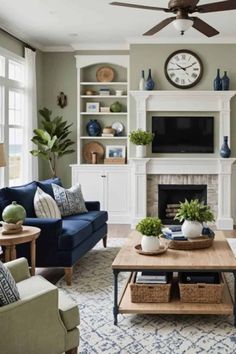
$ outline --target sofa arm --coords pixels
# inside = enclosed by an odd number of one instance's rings
[[[29,267],[28,266],[28,262],[26,258],[21,258],[5,263],[4,265],[8,268],[12,275],[16,283],[26,279],[30,277]]]
[[[88,211],[99,211],[100,209],[100,202],[98,201],[90,201],[88,202],[89,201],[85,202],[85,205]]]
[[[40,236],[41,238],[45,236],[46,234],[46,237],[52,237],[59,236],[62,232],[62,219],[50,218],[25,218],[24,223],[24,225],[33,226],[37,227],[41,229],[41,233]]]

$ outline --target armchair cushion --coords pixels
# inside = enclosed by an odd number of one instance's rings
[[[80,324],[79,312],[78,309],[77,304],[72,302],[70,298],[67,297],[61,290],[59,293],[59,312],[62,320],[67,330],[71,330],[73,329]]]
[[[108,215],[106,211],[91,211],[88,213],[86,213],[69,216],[65,217],[64,220],[72,220],[76,221],[83,220],[87,221],[91,223],[93,228],[93,232],[97,230],[105,224],[108,219]]]
[[[62,235],[59,238],[59,248],[64,250],[68,249],[72,249],[76,247],[92,234],[92,226],[90,222],[83,220],[63,220],[62,223],[63,227],[62,231]]]
[[[44,192],[48,194],[53,198],[54,198],[54,196],[52,187],[52,183],[56,184],[57,185],[62,186],[62,184],[60,178],[56,178],[49,179],[41,181],[38,181],[37,184]]]
[[[16,301],[20,299],[20,296],[14,279],[7,267],[0,261],[0,306],[2,306],[7,305]]]

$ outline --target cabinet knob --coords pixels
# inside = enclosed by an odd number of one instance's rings
[[[102,178],[105,178],[107,176],[105,175],[101,175]]]

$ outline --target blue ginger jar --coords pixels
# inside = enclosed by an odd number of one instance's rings
[[[154,81],[153,81],[151,73],[151,69],[149,69],[148,72],[148,76],[146,81],[145,82],[145,89],[148,90],[153,90],[153,89],[155,85]]]
[[[227,75],[227,71],[224,71],[224,75],[221,80],[222,82],[222,90],[229,90],[230,79],[229,78]]]
[[[220,156],[223,158],[229,158],[231,154],[231,151],[228,145],[228,136],[224,136],[224,141],[221,147],[220,152]]]
[[[101,134],[101,130],[102,132],[101,125],[96,121],[98,120],[92,120],[92,119],[87,123],[86,128],[87,132],[89,136],[100,136]]]
[[[213,87],[214,85],[214,90],[217,91],[222,90],[222,81],[220,77],[220,69],[217,69],[217,75],[215,79],[214,80]]]

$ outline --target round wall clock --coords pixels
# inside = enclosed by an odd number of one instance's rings
[[[188,50],[182,49],[184,50],[179,50],[172,53],[167,59],[165,63],[165,74],[168,81],[175,87],[185,89],[190,88],[196,85],[200,80],[202,76],[203,72],[203,67],[201,59],[193,52]]]

